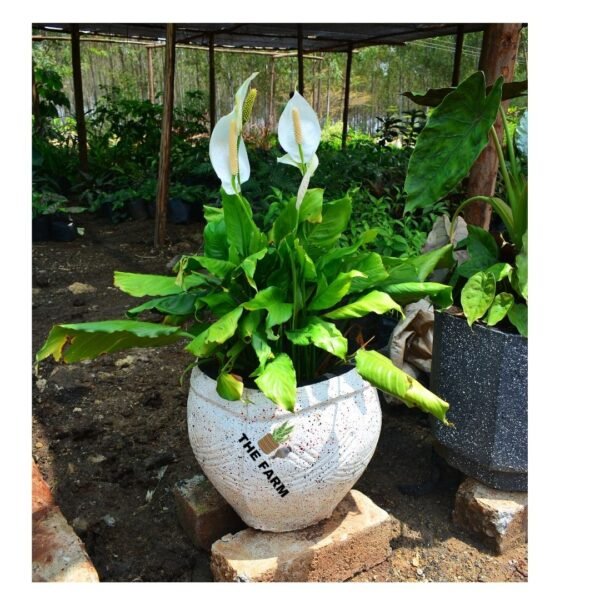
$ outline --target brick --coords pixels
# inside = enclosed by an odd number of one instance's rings
[[[54,500],[50,489],[44,480],[36,464],[33,462],[32,475],[32,582],[99,582],[98,575],[86,552],[83,544],[66,520]]]
[[[211,568],[215,581],[282,582],[338,582],[347,580],[357,573],[370,568],[386,560],[391,555],[390,540],[396,536],[396,520],[357,490],[351,490],[338,506],[331,517],[305,529],[282,533],[260,531],[249,528],[234,535],[229,535],[214,543],[212,547]]]
[[[469,477],[460,486],[456,494],[453,520],[456,525],[474,534],[499,554],[501,554],[514,547],[527,542],[528,508],[528,497],[526,492],[506,492],[491,488]]]
[[[241,519],[207,479],[200,474],[190,479],[178,482],[174,488],[175,502],[179,521],[184,531],[196,547],[209,551],[215,541],[227,534],[235,533],[246,527]]]

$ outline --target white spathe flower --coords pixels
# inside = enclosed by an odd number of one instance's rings
[[[228,194],[232,195],[241,192],[241,184],[247,181],[250,176],[250,166],[244,142],[241,137],[242,129],[242,117],[243,107],[250,83],[258,73],[256,72],[245,80],[236,93],[233,111],[219,119],[211,135],[209,146],[209,157],[214,170],[221,181],[224,191]]]
[[[285,107],[278,124],[278,137],[280,145],[288,154],[277,159],[280,162],[293,165],[304,171],[311,161],[320,143],[321,131],[317,115],[307,101],[296,91]]]

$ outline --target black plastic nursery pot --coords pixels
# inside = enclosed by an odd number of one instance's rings
[[[50,240],[51,234],[51,220],[50,215],[41,215],[32,219],[32,242],[39,242],[46,241]]]
[[[190,205],[179,198],[170,198],[168,202],[168,218],[171,223],[178,224],[185,224],[189,222],[190,214]]]
[[[51,239],[54,241],[69,242],[75,240],[77,237],[77,232],[75,224],[69,216],[62,217],[54,215],[51,220]]]
[[[197,200],[189,204],[189,220],[192,222],[202,222],[204,219],[204,204],[202,200]]]
[[[506,491],[527,491],[528,455],[528,343],[525,337],[478,324],[470,328],[465,318],[445,312],[435,312],[431,382],[432,391],[450,403],[447,418],[454,426],[448,427],[432,420],[433,434],[438,442],[438,451],[448,463],[457,469],[491,487]]]
[[[130,217],[135,220],[145,220],[149,217],[146,207],[146,202],[142,199],[134,199],[127,202],[127,211]]]

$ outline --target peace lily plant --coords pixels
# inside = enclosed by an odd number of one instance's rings
[[[38,362],[50,356],[68,363],[134,347],[161,346],[184,341],[196,364],[215,373],[217,393],[226,401],[245,401],[244,386],[257,386],[273,403],[293,412],[298,382],[309,383],[348,364],[355,364],[358,374],[378,388],[403,400],[406,404],[430,413],[445,423],[448,404],[392,364],[391,360],[364,344],[350,354],[346,334],[351,320],[373,313],[402,312],[401,304],[427,296],[440,308],[451,305],[451,287],[426,281],[431,272],[450,257],[451,244],[413,259],[385,257],[368,250],[368,244],[377,236],[377,230],[369,230],[348,247],[338,243],[352,214],[350,197],[324,202],[322,189],[308,187],[318,163],[317,152],[321,131],[316,113],[297,91],[285,107],[278,126],[278,139],[286,154],[277,161],[300,169],[301,179],[297,196],[286,201],[270,229],[262,232],[255,223],[250,204],[242,195],[242,185],[250,178],[250,167],[242,133],[257,92],[249,89],[254,73],[239,88],[232,111],[217,122],[209,146],[210,161],[221,181],[221,207],[205,206],[204,253],[181,257],[171,276],[115,272],[114,285],[134,298],[144,298],[143,303],[129,309],[125,320],[55,325],[36,357]],[[162,314],[161,324],[144,320],[148,313]]]

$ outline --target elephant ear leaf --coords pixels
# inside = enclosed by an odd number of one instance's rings
[[[405,213],[430,206],[451,191],[468,173],[471,167],[488,142],[488,134],[497,116],[502,95],[503,78],[499,78],[486,96],[485,75],[478,71],[465,80],[452,92],[447,95],[442,102],[430,115],[426,125],[419,136],[413,153],[410,159],[404,188],[408,196],[405,208]]]
[[[163,346],[169,344],[189,335],[177,327],[145,322],[120,320],[98,322],[56,325],[52,329],[45,343],[36,355],[37,363],[52,355],[57,361],[62,360],[67,363],[94,358],[102,354],[111,353],[130,348]]]

